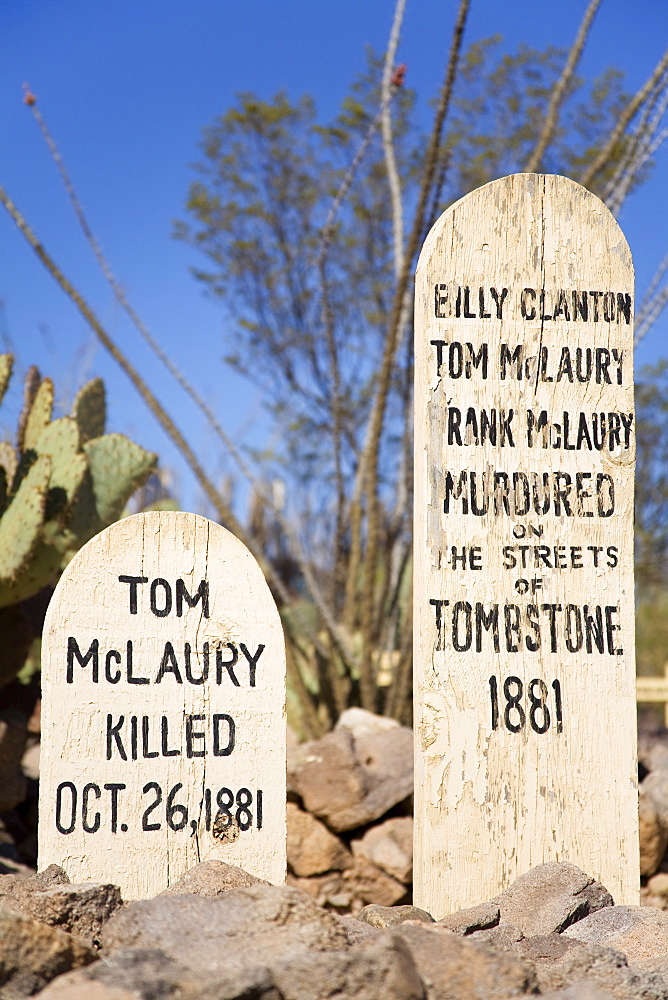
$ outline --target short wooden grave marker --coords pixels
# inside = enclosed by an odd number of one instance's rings
[[[149,897],[166,888],[198,862],[217,858],[277,884],[286,880],[286,806],[285,651],[280,617],[260,568],[248,549],[224,527],[190,513],[152,512],[123,519],[93,538],[68,565],[51,600],[45,624],[42,657],[43,706],[39,841],[39,865],[62,864],[73,881],[110,881],[119,885],[126,899]]]
[[[528,868],[549,861],[569,861],[602,880],[618,903],[637,903],[639,884],[634,646],[633,507],[635,432],[633,401],[633,268],[628,244],[614,219],[598,197],[561,176],[521,174],[500,179],[469,194],[445,212],[426,239],[417,270],[415,331],[415,688],[416,766],[415,903],[437,916],[491,898]]]

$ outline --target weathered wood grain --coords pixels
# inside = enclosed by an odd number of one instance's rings
[[[599,199],[572,181],[558,176],[522,174],[500,179],[466,196],[443,214],[427,238],[418,264],[415,315],[415,699],[416,771],[415,902],[436,916],[490,898],[530,867],[548,861],[570,861],[603,881],[618,903],[637,903],[639,883],[634,668],[633,506],[635,427],[633,415],[633,270],[629,248],[619,226]]]
[[[43,705],[39,845],[39,865],[62,864],[73,881],[102,881],[120,884],[125,899],[148,897],[164,889],[200,860],[221,859],[277,884],[285,880],[286,794],[285,649],[279,614],[257,562],[241,542],[220,525],[190,513],[153,512],[122,519],[91,540],[66,568],[50,604],[44,630],[42,661]]]

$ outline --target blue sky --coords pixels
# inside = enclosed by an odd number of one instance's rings
[[[98,313],[110,333],[134,359],[164,403],[175,412],[214,476],[231,468],[178,389],[163,376],[122,313],[91,258],[31,114],[22,102],[22,84],[28,82],[58,143],[90,221],[114,271],[143,320],[219,414],[224,427],[240,442],[256,443],[270,432],[255,390],[223,367],[225,316],[220,305],[206,298],[187,269],[198,261],[190,250],[171,238],[172,221],[181,215],[202,128],[230,105],[237,91],[254,90],[266,98],[282,87],[293,97],[312,92],[324,117],[334,114],[353,77],[364,68],[366,44],[382,51],[387,41],[393,8],[392,0],[300,0],[231,2],[215,0],[4,0],[0,6],[0,181],[30,221],[42,241]],[[109,429],[122,430],[161,455],[162,462],[175,470],[184,507],[201,510],[201,499],[179,459],[130,386],[0,208],[0,351],[9,344],[17,356],[18,376],[33,362],[54,379],[63,406],[87,377],[103,375],[110,397]],[[592,75],[611,63],[626,72],[628,88],[641,85],[668,44],[668,0],[603,0],[580,70]],[[501,32],[507,45],[567,46],[576,32],[586,0],[473,0],[465,42]],[[429,100],[438,91],[456,7],[455,0],[409,0],[398,60],[408,65],[408,83],[417,90],[426,121]],[[619,219],[634,253],[640,295],[668,247],[668,151],[663,150],[650,183],[630,197]],[[668,312],[637,352],[639,365],[668,353],[665,344]],[[18,377],[0,416],[0,430],[12,434],[22,388]]]

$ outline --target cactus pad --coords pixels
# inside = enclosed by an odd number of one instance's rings
[[[38,543],[43,519],[48,481],[51,469],[51,461],[47,455],[38,458],[26,474],[8,507],[0,520],[0,581],[13,580],[21,571]]]
[[[104,384],[101,378],[95,378],[82,387],[75,400],[72,414],[75,418],[79,427],[81,443],[104,435],[106,419],[106,397]]]
[[[52,422],[43,430],[36,443],[35,450],[41,455],[48,455],[51,459],[51,472],[45,517],[46,522],[60,514],[71,505],[83,481],[88,466],[86,457],[79,449],[79,430],[76,420],[71,417],[63,417]]]
[[[40,384],[36,392],[31,406],[28,412],[24,427],[23,442],[22,446],[24,451],[36,448],[37,442],[40,436],[49,425],[52,414],[54,395],[53,383],[50,378],[45,378]]]
[[[133,492],[146,481],[157,462],[157,455],[148,452],[123,435],[113,433],[89,441],[84,446],[92,478],[95,503],[98,515],[105,524],[110,524],[120,516],[127,501]]]

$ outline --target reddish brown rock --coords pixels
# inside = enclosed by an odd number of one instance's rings
[[[354,716],[352,729],[343,723],[348,713],[344,713],[336,729],[322,738],[291,749],[288,758],[288,785],[290,792],[299,796],[307,810],[320,818],[335,832],[350,830],[369,824],[409,797],[413,789],[413,739],[411,731],[390,720],[364,713],[361,725],[359,715]]]
[[[413,869],[413,819],[409,816],[388,819],[380,824],[369,828],[360,840],[353,840],[351,844],[353,852],[356,856],[364,856],[378,867],[402,883],[407,884],[412,881]]]
[[[652,876],[657,872],[668,845],[668,829],[661,823],[654,804],[642,783],[639,788],[639,827],[640,849],[640,874],[646,876]]]
[[[341,873],[332,873],[306,878],[300,878],[288,875],[288,883],[308,893],[322,906],[330,907],[343,912],[349,912],[355,915],[368,903],[377,903],[383,906],[393,906],[407,897],[406,887],[382,871],[363,857],[356,857],[353,866]]]
[[[56,976],[94,961],[95,953],[85,942],[65,932],[35,920],[13,909],[0,907],[0,986],[3,996],[8,998],[34,994]]]
[[[218,860],[208,860],[197,865],[190,869],[176,882],[157,895],[164,896],[191,894],[209,897],[216,897],[237,888],[243,888],[258,884],[269,885],[266,881],[259,879],[236,866],[227,864]]]
[[[335,870],[342,870],[352,865],[352,856],[341,840],[328,830],[326,826],[314,816],[301,810],[296,804],[288,802],[287,807],[287,858],[289,867],[296,875],[305,877]]]

